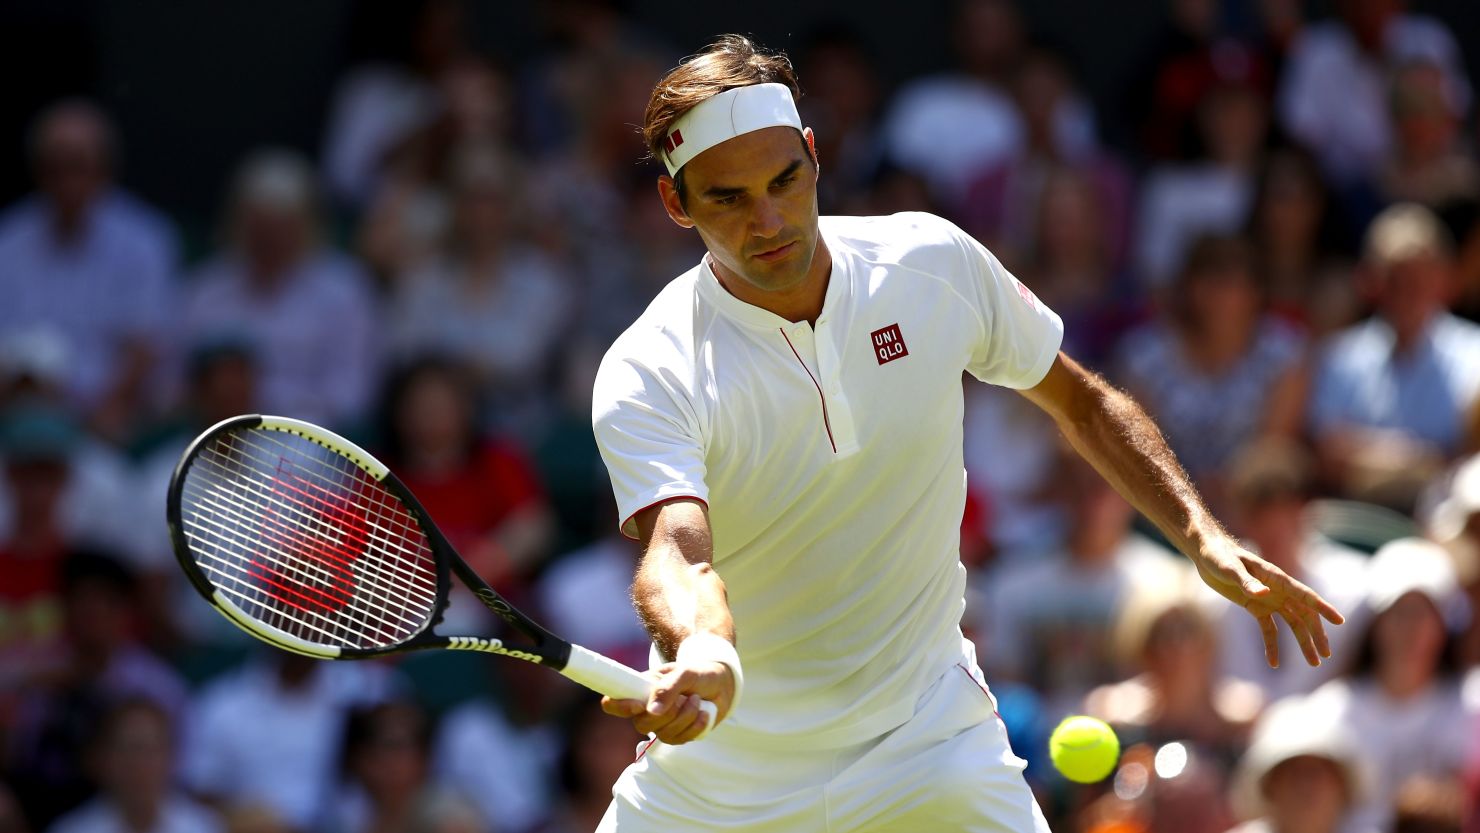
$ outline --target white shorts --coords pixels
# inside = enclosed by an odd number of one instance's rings
[[[910,721],[869,742],[840,750],[814,751],[799,749],[765,751],[714,742],[723,735],[677,747],[651,741],[619,779],[598,833],[673,833],[733,831],[752,833],[927,833],[1049,833],[1049,829],[1022,774],[1025,762],[1011,752],[1005,729],[975,663],[968,659],[947,669],[922,696]]]

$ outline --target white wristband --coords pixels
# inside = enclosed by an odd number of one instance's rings
[[[739,703],[743,687],[743,672],[738,654],[733,644],[717,634],[707,631],[697,631],[684,639],[679,645],[675,659],[680,662],[718,662],[730,668],[734,681],[734,692],[730,706],[731,713]]]

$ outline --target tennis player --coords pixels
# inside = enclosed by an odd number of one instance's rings
[[[1341,615],[1317,595],[1236,543],[1210,515],[1149,418],[1134,403],[1061,352],[1062,322],[984,248],[949,222],[922,212],[870,218],[817,216],[819,160],[794,103],[799,89],[788,59],[728,35],[668,73],[653,91],[643,128],[653,155],[668,167],[657,188],[673,222],[697,231],[709,251],[703,261],[668,285],[607,353],[594,386],[593,422],[628,535],[644,545],[632,593],[661,657],[650,700],[604,701],[605,708],[652,737],[617,783],[601,832],[1047,831],[968,642],[959,630],[966,578],[956,550],[964,501],[962,372],[1019,391],[1051,416],[1077,450],[1187,555],[1210,587],[1251,613],[1263,632],[1269,663],[1277,664],[1276,615],[1285,620],[1311,665],[1330,653],[1321,618],[1340,624]],[[689,744],[704,727],[699,698],[718,704],[718,724],[702,742]]]

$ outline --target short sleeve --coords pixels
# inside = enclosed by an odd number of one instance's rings
[[[952,226],[953,236],[962,261],[961,278],[967,282],[963,288],[983,323],[981,339],[975,344],[967,370],[981,381],[1013,389],[1030,389],[1044,378],[1057,355],[1063,340],[1063,325],[1061,319],[1008,271],[991,252],[964,232]]]
[[[617,356],[614,351],[603,362],[596,379],[593,394],[593,428],[599,449],[608,470],[621,519],[621,532],[629,538],[638,538],[634,516],[648,507],[679,497],[691,497],[708,502],[703,444],[694,411],[674,379],[635,360]]]

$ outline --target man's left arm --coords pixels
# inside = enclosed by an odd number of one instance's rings
[[[1275,614],[1284,619],[1295,636],[1309,665],[1331,655],[1322,617],[1336,625],[1344,620],[1339,612],[1315,592],[1242,546],[1228,534],[1211,514],[1154,423],[1132,399],[1060,352],[1046,376],[1035,386],[1021,393],[1051,416],[1076,451],[1092,464],[1108,482],[1161,530],[1175,547],[1191,559],[1203,580],[1218,593],[1248,611],[1260,625],[1270,666],[1279,665]]]

